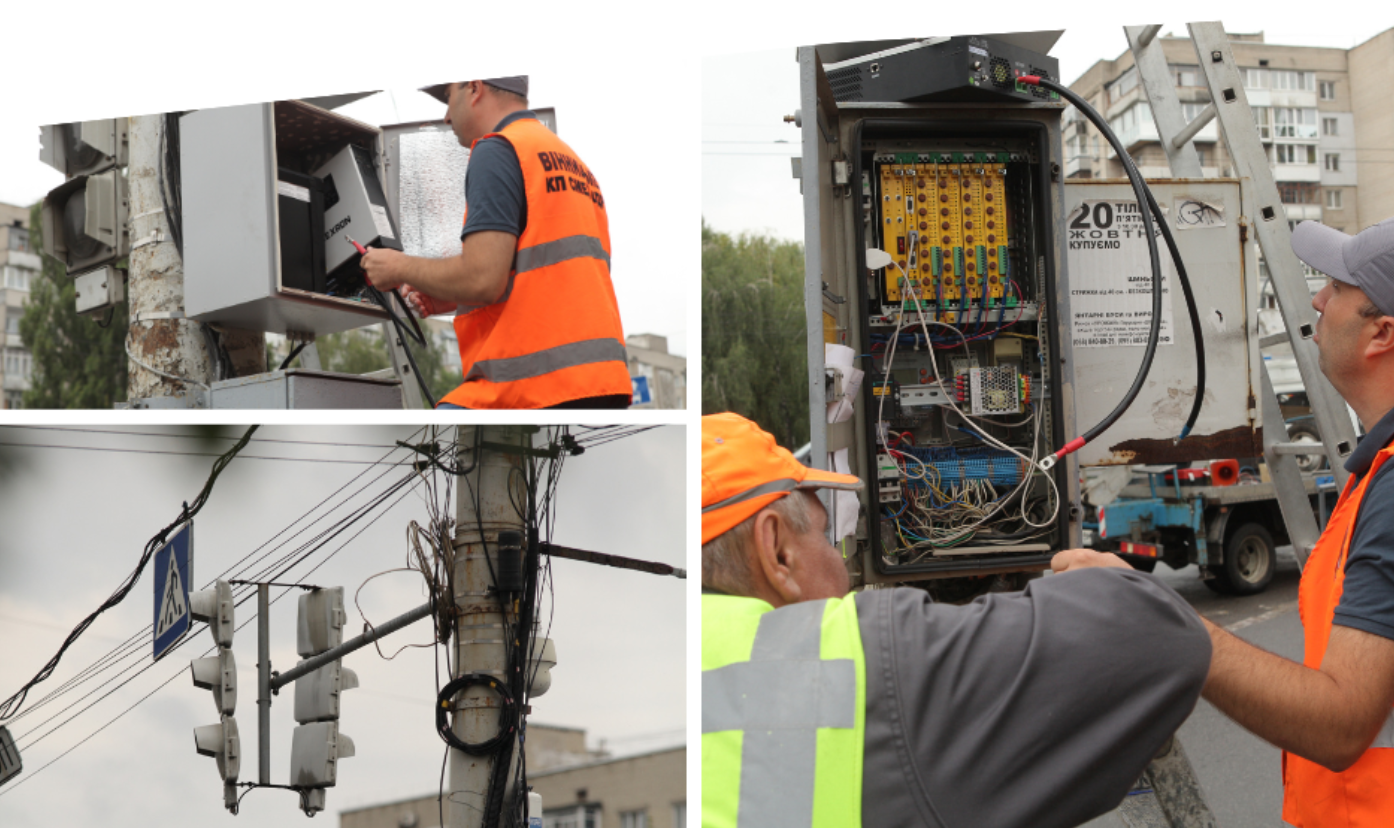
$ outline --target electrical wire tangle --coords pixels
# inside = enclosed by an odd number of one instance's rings
[[[901,301],[883,370],[887,385],[879,396],[877,419],[877,443],[896,465],[903,503],[898,511],[887,508],[885,518],[892,523],[903,547],[921,551],[905,563],[915,563],[938,549],[952,548],[972,540],[981,545],[1013,544],[1050,533],[1062,503],[1055,478],[1036,465],[1042,450],[1042,415],[1034,400],[1028,403],[1029,416],[1016,422],[1000,422],[969,414],[960,407],[956,395],[946,386],[936,360],[933,364],[933,380],[943,406],[963,424],[954,428],[1016,460],[1012,462],[990,461],[990,467],[1005,479],[1017,478],[1004,494],[986,477],[970,475],[961,462],[955,479],[950,481],[939,465],[927,463],[909,447],[900,446],[913,440],[911,433],[890,431],[884,413],[898,343],[913,309],[912,331],[917,322],[924,342],[933,359],[936,343],[952,343],[955,337],[971,359],[970,341],[996,335],[1022,318],[1020,310],[1011,324],[999,322],[995,330],[968,335],[958,326],[928,318],[918,295]],[[1034,478],[1044,478],[1047,484],[1046,501],[1047,515],[1033,519],[1027,494]],[[1019,428],[1030,426],[1030,454],[992,435],[993,430]],[[948,330],[949,337],[935,337],[930,327]],[[891,261],[908,285],[910,279],[898,262]],[[918,349],[921,340],[917,334],[914,343]],[[946,414],[945,428],[951,427]]]

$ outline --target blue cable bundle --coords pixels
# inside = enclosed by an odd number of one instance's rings
[[[939,476],[941,486],[959,485],[965,481],[986,480],[994,484],[1015,485],[1021,481],[1026,463],[1018,457],[1004,450],[987,447],[959,449],[948,447],[905,447],[898,450],[911,454],[936,470]],[[914,486],[921,482],[912,478],[908,481]]]

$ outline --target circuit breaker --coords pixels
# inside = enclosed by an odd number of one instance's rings
[[[811,385],[819,386],[828,347],[850,348],[865,379],[849,419],[812,394],[813,447],[831,459],[845,454],[848,467],[866,481],[855,540],[865,582],[1038,570],[1047,567],[1051,553],[1079,537],[1070,513],[1077,489],[1072,461],[1042,471],[1036,463],[1073,437],[1061,389],[1070,377],[1070,343],[1057,334],[1063,275],[1060,102],[1046,99],[911,103],[869,100],[830,102],[814,82],[805,84],[801,116],[805,137],[803,184],[810,227],[818,232],[805,240],[809,282],[818,279],[822,301],[809,306]],[[829,62],[856,63],[859,43],[801,49],[807,77],[817,78]],[[851,168],[845,185],[834,172],[841,163]],[[818,155],[816,168],[808,155],[810,136]],[[864,44],[884,51],[895,44]]]

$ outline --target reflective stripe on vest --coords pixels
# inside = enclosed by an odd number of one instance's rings
[[[737,494],[718,503],[707,506],[702,509],[703,514],[765,495],[779,492],[786,493],[794,491],[797,486],[797,481],[791,478],[786,478],[767,482]]]
[[[541,408],[590,397],[629,395],[632,389],[619,310],[609,272],[610,248],[607,217],[599,184],[572,150],[537,120],[524,117],[485,137],[504,139],[513,146],[522,173],[527,205],[527,223],[518,239],[506,287],[500,299],[487,305],[458,307],[454,322],[464,382],[441,401],[468,408]]]
[[[1298,828],[1359,828],[1394,825],[1394,709],[1390,712],[1369,749],[1349,768],[1339,774],[1294,754],[1283,753],[1284,802],[1282,816],[1286,822]],[[1368,471],[1358,481],[1350,478],[1304,568],[1299,589],[1299,606],[1304,632],[1304,666],[1320,670],[1334,622],[1334,614],[1343,591],[1346,564],[1355,525],[1367,487],[1382,465],[1394,455],[1394,447],[1386,447],[1377,454]]]
[[[864,723],[865,667],[853,598],[805,602],[774,610],[763,601],[729,596],[703,596],[702,730],[703,734],[703,825],[707,828],[737,828],[853,826],[860,825],[860,789]]]

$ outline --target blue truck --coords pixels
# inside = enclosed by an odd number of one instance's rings
[[[1262,592],[1271,581],[1276,568],[1276,548],[1291,543],[1271,484],[1255,474],[1244,475],[1239,483],[1224,486],[1183,482],[1186,470],[1173,467],[1137,466],[1133,480],[1113,500],[1096,509],[1096,524],[1086,523],[1085,545],[1098,550],[1116,552],[1136,568],[1151,571],[1159,560],[1176,570],[1195,563],[1208,587],[1222,594],[1248,595]],[[1303,479],[1319,525],[1323,526],[1338,495],[1331,472],[1303,472]]]

